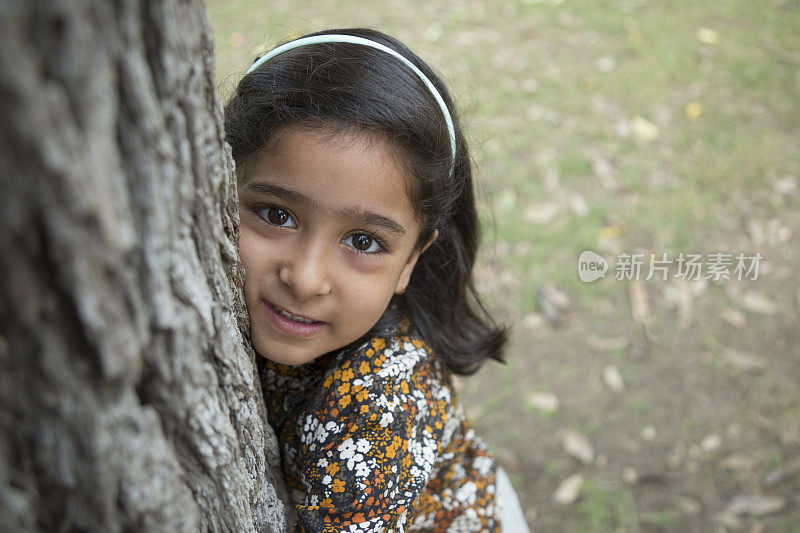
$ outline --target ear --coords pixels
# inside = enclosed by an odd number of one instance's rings
[[[394,292],[399,295],[404,292],[409,282],[412,273],[417,261],[422,253],[424,253],[435,241],[438,238],[439,232],[437,228],[431,237],[425,245],[420,249],[415,249],[404,266],[402,271],[398,279]]]

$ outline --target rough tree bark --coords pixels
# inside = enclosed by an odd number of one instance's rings
[[[267,424],[251,348],[246,348],[247,317],[241,294],[242,269],[237,256],[238,216],[230,153],[226,148],[213,71],[213,45],[202,0],[0,0],[0,321],[0,531],[279,531],[285,529],[285,515],[273,473],[278,461],[275,437]]]

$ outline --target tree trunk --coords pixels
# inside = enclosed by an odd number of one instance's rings
[[[0,321],[0,531],[283,531],[285,524],[276,440],[267,420],[251,348],[241,333],[249,328],[241,291],[243,271],[237,255],[238,215],[232,162],[224,134],[213,69],[213,45],[203,2],[185,0],[0,0]]]

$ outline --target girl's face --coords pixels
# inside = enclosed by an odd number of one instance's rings
[[[269,149],[255,154],[247,166],[247,176],[239,186],[241,227],[240,254],[245,270],[245,297],[251,320],[251,334],[255,350],[272,361],[292,365],[302,364],[351,343],[369,331],[385,310],[392,296],[405,288],[421,251],[414,248],[421,228],[406,194],[407,173],[396,162],[388,145],[381,139],[346,134],[335,136],[311,129],[287,128],[280,131]]]

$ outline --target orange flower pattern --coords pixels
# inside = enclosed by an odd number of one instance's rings
[[[284,472],[297,515],[297,530],[319,532],[423,531],[448,532],[501,531],[495,503],[495,462],[470,426],[454,394],[449,371],[439,362],[426,344],[403,329],[402,336],[372,338],[355,350],[349,348],[298,367],[287,366],[260,359],[259,368],[271,423],[280,441]]]

